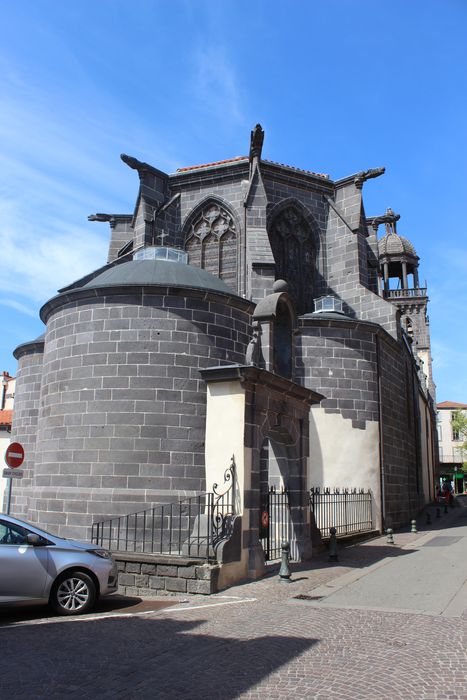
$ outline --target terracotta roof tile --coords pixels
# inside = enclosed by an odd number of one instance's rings
[[[178,168],[176,172],[185,172],[204,168],[236,162],[241,161],[248,160],[248,156],[239,156],[232,158],[218,161],[209,163],[191,166],[186,167]]]
[[[12,417],[13,411],[11,410],[3,409],[5,410],[0,410],[0,425],[7,425],[11,426],[12,422]]]
[[[240,156],[214,162],[178,168],[176,172],[187,172],[210,167],[248,160],[248,156]],[[297,172],[301,172],[322,178],[329,179],[329,174],[318,173],[273,161],[267,160],[263,160],[264,163],[281,166]]]
[[[445,409],[443,408],[450,409],[467,409],[467,404],[459,403],[450,401],[446,401],[437,404],[437,408],[440,409]]]
[[[268,163],[282,167],[284,167],[297,172],[301,172],[315,176],[324,178],[329,180],[329,174],[319,173],[310,170],[299,168],[292,166],[273,161],[267,160],[262,161]]]

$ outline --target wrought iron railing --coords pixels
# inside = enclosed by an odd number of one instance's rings
[[[289,497],[289,491],[284,487],[278,489],[272,485],[262,499],[261,512],[260,537],[265,554],[266,561],[273,561],[281,558],[281,546],[283,542],[289,542],[291,546],[291,558],[296,559],[296,548],[290,510]]]
[[[338,536],[350,535],[372,530],[373,526],[372,511],[372,495],[370,490],[352,488],[328,488],[312,487],[310,491],[310,506],[316,525],[321,532],[321,536],[325,538],[330,536],[330,528],[335,526]]]
[[[130,514],[103,520],[92,524],[92,542],[114,551],[171,555],[180,555],[209,560],[214,558],[217,544],[230,536],[235,512],[235,464],[233,456],[230,465],[224,473],[224,483],[220,486],[215,482],[212,492],[203,493],[181,501],[160,505]]]
[[[397,298],[404,298],[423,297],[427,295],[427,288],[412,288],[408,289],[384,290],[383,293],[384,298],[388,299]]]

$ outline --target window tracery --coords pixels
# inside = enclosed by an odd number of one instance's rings
[[[237,231],[233,216],[227,209],[217,202],[211,202],[206,204],[192,220],[189,231],[186,237],[185,248],[189,257],[189,264],[198,266],[210,272],[221,279],[233,289],[237,290]]]
[[[292,205],[278,213],[272,222],[269,228],[270,241],[276,265],[276,277],[287,281],[292,298],[299,313],[305,313],[311,311],[313,307],[312,301],[314,294],[314,276],[316,253],[313,237],[313,233],[303,214]]]

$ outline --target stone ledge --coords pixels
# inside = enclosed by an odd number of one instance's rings
[[[120,552],[112,553],[118,565],[118,576],[119,592],[128,595],[154,596],[155,593],[160,594],[192,593],[208,595],[218,591],[218,580],[220,567],[216,564],[212,564],[179,556],[155,555]]]
[[[149,553],[143,553],[120,551],[112,551],[112,556],[116,562],[132,562],[152,564],[187,566],[199,566],[205,564],[205,559],[200,558],[186,557],[179,555],[169,555]]]

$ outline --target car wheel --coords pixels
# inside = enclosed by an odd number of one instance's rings
[[[61,576],[55,583],[52,590],[50,598],[50,602],[55,611],[62,615],[82,614],[88,612],[94,605],[96,598],[96,586],[92,579],[86,574],[79,571],[71,571]]]

